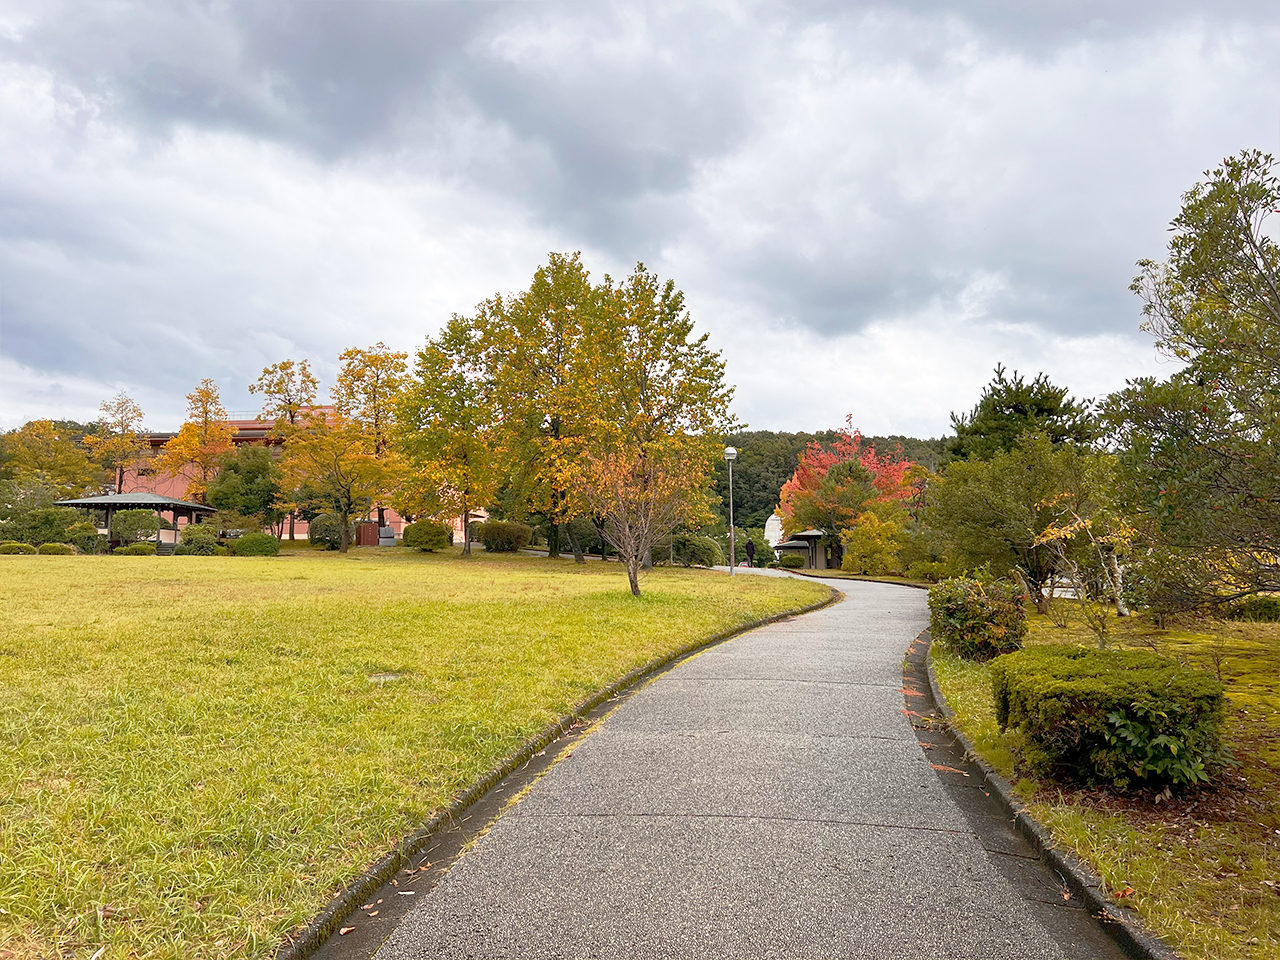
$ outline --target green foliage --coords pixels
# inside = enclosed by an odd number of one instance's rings
[[[851,526],[841,531],[843,554],[841,569],[850,572],[873,576],[882,576],[901,573],[902,566],[899,554],[905,534],[906,510],[898,504],[884,504],[861,513]]]
[[[39,545],[38,553],[42,555],[71,555],[75,552],[75,548],[69,543],[56,543],[50,542]]]
[[[155,556],[157,551],[154,543],[146,542],[139,542],[126,546],[117,547],[113,550],[113,554],[129,556]]]
[[[308,532],[308,540],[312,545],[321,546],[328,550],[340,550],[343,544],[342,518],[336,513],[322,513],[317,515],[309,521]],[[354,540],[355,534],[355,526],[353,522],[348,526],[347,537],[348,543]]]
[[[472,534],[480,539],[488,552],[515,552],[527,546],[532,539],[532,529],[529,525],[515,521],[491,520],[484,523],[474,525]]]
[[[80,521],[69,526],[66,532],[66,540],[72,544],[84,554],[97,554],[106,551],[108,539],[105,535],[99,534],[96,524],[90,521]]]
[[[1255,595],[1231,602],[1215,612],[1227,619],[1245,621],[1270,622],[1280,621],[1280,597]]]
[[[155,537],[159,530],[160,519],[154,511],[142,509],[120,510],[113,515],[110,528],[112,537],[127,545],[138,541]]]
[[[783,553],[779,558],[777,562],[778,567],[785,569],[799,569],[803,568],[805,564],[805,560],[802,556],[792,553]]]
[[[37,547],[28,543],[16,541],[8,541],[0,544],[0,554],[7,555],[15,555],[26,554],[33,555],[37,553]]]
[[[207,502],[221,512],[229,512],[256,519],[254,526],[258,527],[276,525],[285,517],[285,512],[278,502],[281,495],[281,472],[276,456],[269,447],[253,444],[247,444],[239,447],[223,461],[220,471],[207,488]]]
[[[184,554],[208,556],[214,555],[218,546],[217,531],[209,525],[200,524],[188,524],[181,533],[181,543]]]
[[[1222,683],[1208,674],[1147,651],[1093,649],[1047,644],[995,659],[990,665],[997,720],[1001,728],[1019,728],[1028,739],[1027,757],[1039,768],[1079,782],[1107,784],[1117,789],[1183,787],[1206,782],[1226,759],[1220,737],[1225,704]]]
[[[1145,301],[1146,329],[1156,336],[1158,348],[1186,365],[1166,381],[1141,378],[1108,399],[1105,409],[1111,441],[1120,451],[1121,494],[1140,535],[1135,559],[1158,614],[1217,603],[1223,596],[1280,591],[1280,392],[1276,373],[1280,368],[1280,249],[1266,220],[1280,208],[1280,186],[1273,157],[1248,150],[1224,162],[1184,196],[1164,264],[1144,260],[1131,288]]]
[[[1027,632],[1026,613],[1020,592],[1007,583],[982,581],[965,578],[951,578],[933,585],[929,591],[930,626],[933,638],[967,660],[984,661],[996,656],[1018,650]]]
[[[431,551],[443,549],[452,544],[453,527],[447,524],[428,520],[423,520],[405,526],[402,533],[402,541],[405,546],[418,549],[422,551]]]
[[[244,557],[253,556],[266,556],[273,557],[279,555],[280,545],[275,536],[261,532],[247,533],[233,541],[231,552],[236,556]]]
[[[984,389],[980,401],[969,415],[952,413],[951,418],[956,434],[950,445],[950,454],[959,459],[990,459],[999,453],[1011,451],[1020,437],[1027,432],[1042,433],[1055,444],[1071,441],[1086,444],[1096,436],[1097,430],[1087,405],[1068,397],[1066,388],[1054,386],[1042,372],[1030,384],[1015,370],[1011,379],[1006,376],[1003,365],[996,365],[993,379]]]
[[[724,564],[724,553],[714,538],[697,534],[675,534],[672,543],[672,552],[676,563],[686,566],[696,566],[712,567]]]

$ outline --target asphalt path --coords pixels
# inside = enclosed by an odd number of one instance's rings
[[[847,599],[820,611],[761,628],[690,658],[627,699],[508,809],[403,920],[375,955],[378,960],[438,957],[666,957],[1051,958],[1074,956],[1072,941],[1040,921],[1024,889],[993,863],[993,855],[944,786],[903,709],[903,652],[928,624],[925,592],[886,584],[833,580]]]

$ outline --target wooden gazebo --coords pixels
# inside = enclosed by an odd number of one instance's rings
[[[109,536],[112,518],[117,511],[141,509],[154,511],[161,520],[161,513],[169,513],[176,538],[177,518],[184,517],[191,523],[217,512],[213,507],[146,492],[135,492],[82,498],[59,501],[54,505],[105,512],[106,526]],[[157,551],[161,544],[160,529],[156,535]]]

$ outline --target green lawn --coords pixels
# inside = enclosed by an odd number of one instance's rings
[[[935,646],[934,663],[940,686],[976,750],[1015,785],[1032,815],[1048,827],[1054,838],[1091,863],[1113,891],[1141,914],[1151,929],[1169,940],[1188,960],[1237,960],[1280,956],[1280,905],[1276,902],[1280,868],[1280,761],[1280,630],[1276,625],[1206,621],[1171,630],[1159,630],[1143,617],[1117,621],[1116,646],[1149,647],[1222,676],[1229,699],[1226,739],[1239,764],[1226,772],[1218,788],[1159,803],[1144,797],[1116,798],[1099,791],[1073,789],[1038,780],[1020,761],[1020,734],[997,730],[987,666],[964,662]],[[1046,617],[1032,616],[1028,641],[1097,643],[1081,624],[1055,627]]]
[[[593,692],[645,662],[736,625],[818,601],[828,590],[804,581],[693,571],[656,571],[643,578],[644,598],[632,598],[618,565],[479,555],[472,559],[367,548],[342,556],[300,549],[280,558],[0,556],[0,915],[0,956],[89,956],[105,945],[102,958],[271,956],[283,934],[309,919],[341,885],[535,734]]]

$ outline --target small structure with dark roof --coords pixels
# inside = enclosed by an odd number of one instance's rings
[[[774,545],[774,549],[781,555],[789,554],[801,556],[804,560],[804,569],[826,569],[829,565],[827,551],[820,541],[826,532],[819,529],[811,529],[793,534],[790,538]]]
[[[141,509],[154,511],[159,519],[162,513],[169,513],[176,539],[178,518],[183,517],[190,523],[217,512],[215,508],[202,504],[189,502],[148,492],[133,492],[57,501],[55,505],[105,512],[106,518],[106,530],[110,533],[112,516],[118,511]],[[159,528],[156,535],[157,551],[161,549],[161,538]]]

